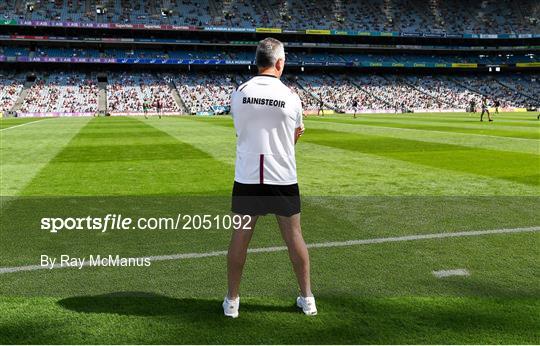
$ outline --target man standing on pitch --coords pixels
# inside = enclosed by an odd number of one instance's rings
[[[256,52],[256,63],[259,74],[240,86],[231,96],[231,111],[237,136],[237,147],[234,184],[232,196],[232,212],[243,220],[242,225],[234,230],[230,243],[227,260],[228,274],[228,292],[223,303],[224,315],[234,318],[238,316],[239,304],[239,287],[248,248],[258,217],[267,214],[275,214],[283,238],[288,248],[289,256],[300,287],[300,295],[297,299],[296,304],[306,315],[315,315],[317,311],[314,298],[311,291],[309,254],[301,232],[300,219],[300,199],[297,181],[295,154],[295,143],[305,130],[302,121],[302,106],[299,96],[280,81],[285,63],[284,45],[274,38],[267,38],[259,42]]]
[[[487,97],[484,96],[482,99],[481,103],[481,107],[482,111],[481,112],[481,116],[480,120],[482,123],[484,113],[487,113],[488,118],[489,122],[493,121],[493,119],[491,117],[488,107]]]

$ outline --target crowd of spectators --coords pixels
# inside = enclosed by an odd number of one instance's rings
[[[98,89],[95,78],[82,73],[69,73],[61,72],[59,73],[52,73],[38,76],[36,80],[29,89],[25,98],[19,111],[23,113],[42,113],[47,112],[70,113],[96,113],[98,109]]]
[[[529,102],[540,98],[540,76],[536,75],[529,75],[515,74],[512,76],[503,76],[497,79],[502,85],[516,92],[525,96],[530,100]]]
[[[0,3],[0,11],[5,19],[21,19],[90,22],[113,22],[117,23],[244,27],[276,27],[294,29],[342,29],[366,31],[430,32],[441,33],[537,33],[540,15],[540,4],[535,0],[509,1],[492,0],[474,1],[455,0],[447,1],[399,0],[334,1],[318,0],[309,1],[299,0],[267,0],[263,2],[254,0],[163,0],[157,1],[135,0],[103,0],[35,1],[33,11],[27,11],[25,1],[5,0]],[[96,14],[96,4],[106,9],[102,15]],[[171,10],[170,15],[163,15],[162,9]]]
[[[144,73],[125,72],[121,73],[111,73],[108,75],[107,98],[108,111],[112,113],[139,113],[144,112],[145,101],[149,107],[148,112],[157,112],[159,107],[161,112],[180,112],[180,107],[174,99],[170,85],[166,79],[150,73]]]
[[[365,112],[376,111],[399,112],[426,110],[466,109],[473,100],[478,106],[482,98],[486,96],[492,105],[497,100],[502,107],[514,107],[523,108],[540,104],[540,76],[532,74],[511,76],[505,75],[416,75],[374,74],[352,75],[324,74],[290,74],[283,76],[282,81],[298,94],[307,113],[314,113],[321,109],[327,109],[339,112]],[[143,113],[145,102],[150,113],[159,110],[167,113],[220,114],[230,106],[230,95],[240,84],[252,77],[240,74],[233,75],[222,73],[174,73],[162,74],[135,72],[109,72],[107,87],[107,110],[112,113]],[[37,75],[36,81],[29,86],[28,91],[18,110],[23,113],[43,113],[47,112],[70,113],[95,113],[98,109],[98,96],[97,75],[72,72],[56,72]],[[26,76],[21,74],[0,73],[0,111],[12,111],[21,94]]]
[[[527,96],[510,88],[506,87],[495,79],[483,76],[485,77],[473,78],[451,78],[454,82],[470,90],[479,94],[488,96],[491,99],[498,100],[502,106],[511,105],[517,107],[525,107],[529,104],[530,100]]]
[[[404,111],[414,109],[434,109],[451,108],[453,107],[437,97],[427,94],[415,88],[396,75],[367,75],[353,78],[356,85],[382,100],[390,107],[396,110]]]
[[[21,75],[11,75],[0,73],[0,112],[4,112],[12,110],[13,107],[19,96],[19,95],[23,88],[24,81],[24,77]]]
[[[237,86],[242,81],[240,80],[235,83],[229,75],[221,74],[196,73],[194,74],[173,74],[166,76],[173,81],[185,106],[190,114],[195,114],[203,112],[213,112],[213,107],[228,107],[230,104],[230,96]]]
[[[493,102],[496,100],[500,103],[502,107],[525,107],[532,101],[532,97],[528,97],[518,90],[504,85],[502,81],[505,77],[490,78],[485,76],[463,77],[454,77],[442,75],[436,76],[409,76],[405,77],[405,81],[409,83],[422,92],[438,99],[443,103],[451,106],[454,108],[463,108],[472,101],[478,105],[484,96]],[[534,83],[529,83],[528,88],[534,87]]]
[[[317,110],[319,106],[319,100],[315,97],[308,91],[301,87],[298,82],[299,77],[294,75],[283,76],[282,79],[283,83],[287,86],[300,97],[304,111],[312,112]]]
[[[343,76],[317,75],[307,75],[298,78],[298,84],[312,96],[323,103],[324,108],[331,109],[342,112],[347,112],[352,110],[356,110],[360,111],[364,110],[389,109],[390,105],[379,98],[368,90],[359,87],[354,84],[348,79]]]
[[[540,91],[540,83],[538,77],[526,75],[515,80],[507,76],[500,78],[484,76],[467,76],[425,75],[420,76],[414,75],[371,74],[356,76],[334,75],[309,75],[296,78],[297,84],[314,99],[322,102],[324,108],[332,109],[339,112],[383,111],[405,112],[423,110],[433,110],[466,109],[473,100],[477,106],[483,97],[487,97],[491,105],[497,100],[501,107],[515,107],[522,108],[532,104],[538,104],[540,99],[530,92]],[[320,108],[320,102],[316,102],[315,109]],[[311,99],[308,103],[313,104]]]

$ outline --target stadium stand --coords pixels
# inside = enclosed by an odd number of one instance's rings
[[[254,27],[275,27],[297,29],[341,29],[374,31],[421,32],[428,28],[435,33],[537,33],[540,14],[540,4],[534,0],[524,0],[519,2],[494,0],[474,1],[452,0],[444,1],[399,0],[339,1],[267,0],[263,2],[252,0],[227,1],[209,0],[176,0],[164,1],[122,0],[84,1],[80,0],[64,1],[36,1],[32,13],[25,10],[24,1],[7,0],[0,3],[0,11],[6,19],[47,20],[81,22],[106,22],[140,24],[165,24],[203,26]],[[98,15],[94,9],[98,3],[108,10],[104,15]],[[172,11],[172,16],[162,15],[162,7]]]
[[[8,74],[0,73],[0,112],[10,111],[13,107],[19,96],[23,88],[24,76],[15,74]]]
[[[157,102],[161,102],[163,113],[176,113],[180,112],[180,107],[175,101],[170,87],[166,80],[150,73],[129,73],[125,72],[119,73],[110,73],[108,78],[109,82],[107,86],[107,101],[109,113],[122,113],[126,114],[143,112],[143,104],[145,101],[149,102],[151,107],[150,111],[156,112],[157,108]]]
[[[291,51],[286,54],[288,64],[323,65],[327,64],[351,62],[360,65],[368,65],[374,63],[398,63],[421,64],[454,63],[503,64],[526,62],[531,63],[540,62],[540,54],[486,54],[440,55],[401,53],[396,54],[346,53],[341,53],[329,51],[323,52],[313,51],[309,52],[303,51]],[[207,59],[253,61],[254,57],[253,50],[223,49],[207,49],[197,50],[185,48],[153,49],[130,49],[109,48],[101,50],[89,48],[70,48],[36,47],[33,52],[30,48],[10,47],[0,47],[0,55],[11,57],[31,57],[94,58],[137,59],[176,59],[180,60],[187,59]]]
[[[324,104],[323,108],[341,112],[389,112],[465,110],[471,100],[475,100],[478,105],[484,95],[492,102],[498,100],[504,108],[523,108],[540,103],[540,75],[525,75],[515,78],[505,75],[496,77],[474,76],[379,74],[347,75],[341,74],[289,74],[283,77],[284,83],[300,96],[305,111],[309,114],[317,113],[320,101]],[[156,112],[156,100],[161,102],[164,113],[175,114],[184,111],[190,114],[221,114],[227,112],[232,91],[251,76],[243,74],[215,73],[178,73],[108,72],[107,109],[111,114],[142,114],[145,99],[151,104],[150,112]],[[68,114],[97,112],[98,97],[97,76],[73,72],[56,72],[39,75],[29,89],[20,109],[21,115],[52,112]],[[5,71],[0,79],[0,111],[7,111],[12,109],[23,87],[25,76],[21,74],[11,75]],[[178,92],[179,100],[174,99]],[[352,106],[356,100],[358,106]]]
[[[298,81],[299,77],[295,75],[290,75],[282,77],[282,81],[290,88],[300,97],[304,110],[308,112],[316,112],[319,104],[319,99],[311,94],[306,90],[299,85]],[[247,78],[244,79],[247,80]]]
[[[39,57],[77,57],[96,58],[100,57],[99,51],[95,49],[79,48],[73,48],[69,49],[65,48],[57,48],[46,47],[42,48],[36,48],[34,56]]]
[[[183,102],[189,114],[212,113],[222,113],[225,111],[224,107],[230,106],[230,95],[238,85],[232,80],[231,76],[224,74],[201,74],[181,74],[183,75],[174,74],[166,75],[166,78],[170,78],[176,87]]]
[[[364,110],[376,110],[391,109],[390,105],[374,95],[369,88],[362,89],[347,79],[334,76],[324,75],[311,75],[298,78],[299,85],[306,90],[313,96],[323,101],[326,107],[334,110],[343,112],[351,110],[353,101],[358,100],[360,104],[360,108]]]
[[[529,103],[536,101],[537,103],[540,93],[540,76],[536,75],[516,75],[511,77],[507,76],[503,76],[495,80],[503,86],[510,89],[521,95],[523,95],[527,98]]]
[[[143,112],[143,102],[148,101],[153,112],[159,102],[164,113],[219,114],[228,112],[231,92],[254,72],[254,47],[260,38],[278,31],[286,45],[288,66],[283,81],[299,95],[307,113],[317,113],[320,107],[337,112],[463,111],[474,100],[478,105],[482,97],[499,101],[504,108],[533,108],[539,106],[540,84],[537,71],[540,61],[537,38],[540,9],[538,1],[485,0],[478,2],[459,0],[440,1],[402,0],[331,1],[273,0],[159,0],[66,0],[36,1],[4,0],[0,5],[7,35],[0,35],[0,62],[6,70],[0,79],[0,111],[26,115],[49,113],[67,114],[105,112],[116,114],[139,114]],[[177,25],[176,32],[158,27],[137,26],[136,30],[130,24]],[[12,20],[63,21],[44,25],[24,24]],[[89,24],[85,30],[69,22],[104,24],[98,27]],[[305,30],[287,33],[281,29]],[[124,24],[121,28],[108,25],[112,23]],[[37,79],[27,78],[34,70]],[[328,30],[344,30],[345,34]],[[462,34],[487,34],[466,36]]]
[[[81,73],[75,73],[59,72],[38,76],[35,82],[30,88],[19,110],[22,114],[51,113],[66,114],[89,113],[93,114],[97,112],[98,90],[95,78]]]
[[[530,101],[525,95],[516,92],[510,88],[505,87],[494,79],[485,76],[477,78],[469,78],[467,79],[452,77],[451,80],[458,85],[462,86],[473,92],[475,96],[479,95],[494,99],[499,101],[503,107],[509,105],[522,108],[527,106]]]
[[[424,75],[420,76],[405,76],[404,81],[423,93],[443,102],[448,105],[454,108],[463,108],[473,99],[480,100],[480,95],[475,94],[465,88],[461,88],[448,82],[443,76]]]
[[[436,97],[433,97],[428,94],[424,93],[405,82],[397,76],[393,75],[389,75],[381,76],[373,75],[354,78],[355,84],[359,86],[371,94],[375,95],[394,110],[427,109],[436,110],[434,109],[450,108]]]

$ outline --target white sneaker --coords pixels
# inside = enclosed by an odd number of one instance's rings
[[[228,299],[228,297],[226,296],[222,305],[223,306],[224,314],[225,316],[233,318],[237,318],[239,314],[238,309],[239,311],[239,297],[233,300]]]
[[[317,315],[317,310],[316,306],[315,299],[313,296],[309,297],[306,297],[298,296],[296,302],[298,307],[301,308],[306,315]]]

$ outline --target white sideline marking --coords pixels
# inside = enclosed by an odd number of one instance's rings
[[[467,269],[453,269],[451,270],[444,270],[434,271],[432,272],[434,276],[438,278],[442,278],[452,276],[469,276],[470,274]]]
[[[27,125],[32,124],[43,121],[47,120],[49,119],[42,119],[38,120],[32,121],[17,125],[9,127],[2,129],[0,129],[0,131],[3,131],[19,127]]]
[[[375,244],[407,241],[433,239],[451,238],[497,234],[535,232],[540,231],[540,226],[501,229],[474,231],[468,231],[448,233],[441,233],[413,235],[394,237],[378,238],[319,243],[307,244],[308,248],[322,248],[343,247],[357,245]],[[212,257],[227,256],[227,250],[216,251],[201,253],[190,253],[141,257],[138,259],[150,259],[150,261],[162,261]],[[49,269],[49,267],[38,265],[26,265],[28,266],[10,267],[0,267],[0,274]],[[286,246],[277,246],[275,247],[254,248],[248,250],[248,253],[270,253],[288,250]],[[70,265],[65,265],[55,264],[52,269],[70,268]],[[90,262],[86,261],[81,265],[84,267],[89,266]]]
[[[463,135],[463,134],[468,135],[476,136],[491,137],[501,139],[506,139],[527,140],[532,140],[536,141],[536,138],[524,138],[514,137],[502,136],[492,135],[477,133],[460,133],[458,132],[454,134]],[[413,131],[430,132],[435,132],[440,133],[447,134],[449,133],[448,131],[436,130],[431,130],[411,128],[398,128],[401,130]],[[374,125],[369,124],[369,126],[378,128],[383,129],[388,129],[389,127]],[[481,129],[479,128],[468,128],[471,129]],[[453,127],[457,129],[461,127]],[[439,143],[445,144],[443,141]],[[332,122],[334,123],[338,123],[339,125],[339,122]],[[422,124],[417,124],[420,125],[424,125]],[[421,122],[424,123],[426,122]],[[430,123],[432,122],[427,122]]]

